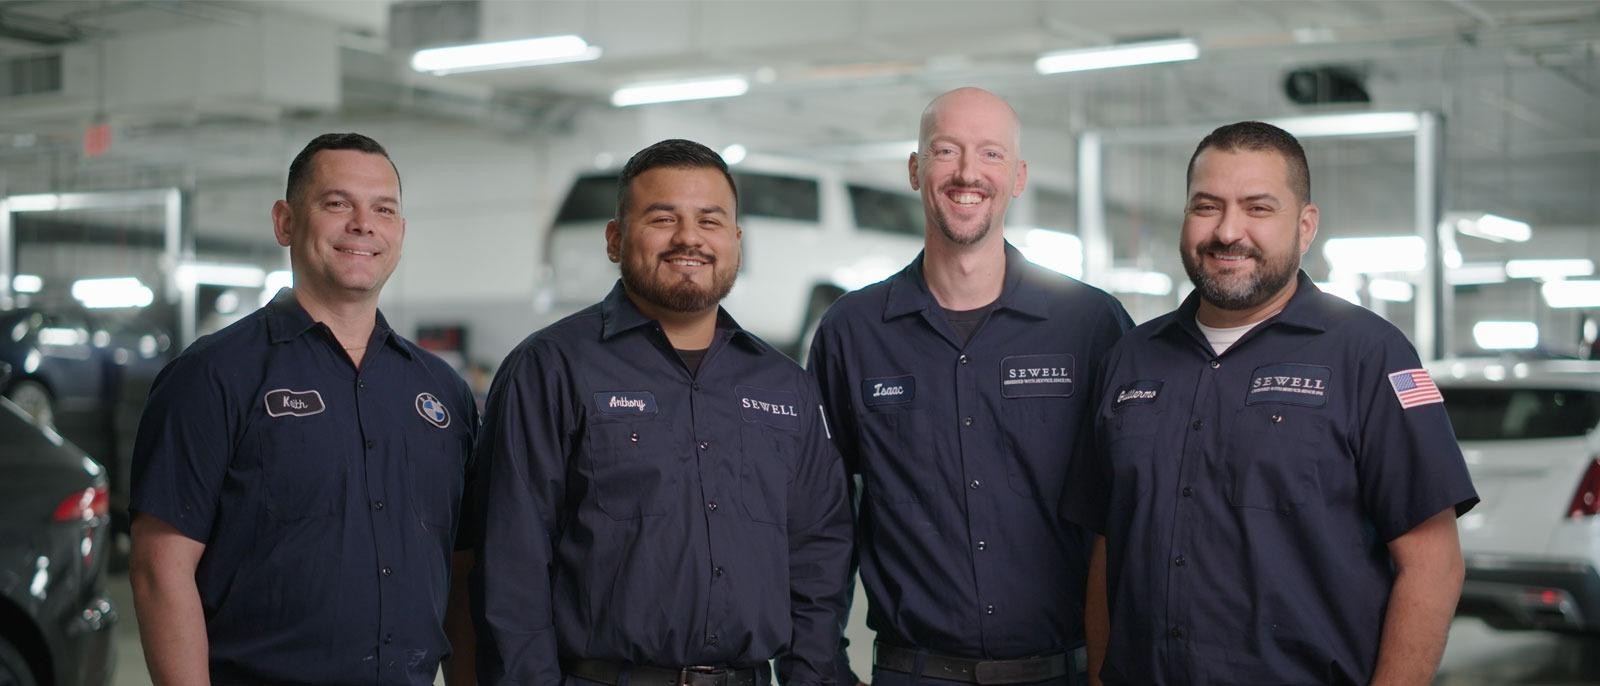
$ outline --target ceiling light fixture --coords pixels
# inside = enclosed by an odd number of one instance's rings
[[[1478,213],[1454,217],[1453,227],[1462,235],[1498,242],[1525,242],[1531,239],[1531,227],[1528,223],[1488,213]]]
[[[718,76],[712,77],[672,81],[643,82],[631,84],[618,88],[611,96],[612,106],[623,107],[660,103],[741,96],[748,91],[748,80],[739,76]]]
[[[537,38],[425,49],[417,51],[412,57],[411,66],[415,71],[441,75],[585,61],[598,59],[602,52],[601,48],[589,45],[580,37],[573,34]]]
[[[1122,44],[1101,47],[1050,52],[1040,55],[1035,62],[1035,70],[1042,75],[1194,60],[1199,57],[1199,46],[1191,39],[1176,39]]]
[[[1586,259],[1516,259],[1507,261],[1505,268],[1507,276],[1511,278],[1526,278],[1548,280],[1557,280],[1570,277],[1590,276],[1594,274],[1595,268],[1593,261]]]

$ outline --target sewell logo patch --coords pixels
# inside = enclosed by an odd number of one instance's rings
[[[910,403],[915,398],[916,392],[915,378],[910,374],[900,376],[867,378],[862,381],[861,391],[863,403],[869,407],[875,407]]]
[[[265,408],[270,417],[296,416],[301,417],[318,414],[326,409],[319,392],[315,390],[297,391],[286,389],[276,389],[267,392],[264,397]]]
[[[606,416],[652,416],[658,413],[657,400],[651,391],[604,391],[593,394],[593,398],[597,411]]]
[[[1074,357],[1070,354],[1036,354],[1010,356],[1003,358],[1000,365],[1000,379],[1002,395],[1008,398],[1039,397],[1070,397],[1074,390]]]
[[[1293,363],[1285,363],[1259,367],[1253,372],[1246,398],[1246,404],[1276,403],[1302,406],[1319,407],[1326,405],[1329,382],[1331,378],[1331,369],[1325,366]]]
[[[797,410],[798,398],[796,393],[790,391],[772,390],[742,385],[736,387],[735,391],[739,398],[742,419],[746,422],[760,422],[779,429],[799,430],[799,418]]]

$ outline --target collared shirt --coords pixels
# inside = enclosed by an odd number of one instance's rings
[[[690,375],[659,325],[639,312],[618,284],[605,300],[528,337],[505,359],[491,390],[478,457],[485,469],[480,564],[473,578],[480,609],[480,676],[486,683],[555,684],[562,680],[561,661],[595,659],[663,667],[698,665],[754,667],[776,657],[781,681],[797,684],[830,684],[846,602],[851,529],[844,473],[826,432],[813,384],[800,368],[720,312],[715,335],[695,375]]]
[[[212,680],[217,683],[337,683],[430,684],[448,645],[442,629],[457,519],[477,416],[469,388],[443,361],[393,333],[380,312],[358,371],[328,326],[314,321],[286,289],[268,305],[223,330],[198,340],[160,373],[142,418],[134,451],[132,510],[156,517],[206,546],[195,576],[206,620]]]
[[[891,279],[845,295],[823,317],[808,362],[819,383],[840,450],[852,472],[865,476],[858,520],[858,558],[869,604],[868,623],[881,640],[949,655],[1003,659],[1062,652],[1081,642],[1087,535],[1076,526],[1061,524],[1056,512],[1071,453],[1087,433],[1093,405],[1092,377],[1102,355],[1130,324],[1123,307],[1104,292],[1029,263],[1008,244],[1002,294],[970,340],[963,341],[926,287],[921,256]]]
[[[1192,295],[1178,310],[1133,329],[1111,352],[1099,387],[1098,454],[1084,469],[1099,477],[1078,480],[1066,512],[1107,537],[1111,638],[1102,678],[1109,684],[1368,683],[1373,671],[1394,571],[1387,544],[1433,515],[1451,508],[1461,514],[1478,502],[1442,403],[1410,391],[1429,385],[1414,348],[1395,327],[1369,311],[1320,292],[1303,272],[1288,305],[1217,356],[1195,323],[1199,294]]]

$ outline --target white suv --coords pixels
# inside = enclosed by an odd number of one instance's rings
[[[1482,502],[1458,522],[1467,571],[1458,614],[1480,617],[1494,628],[1547,630],[1600,633],[1600,453],[1600,361],[1505,358],[1444,360],[1427,365],[1440,390]]]
[[[923,245],[923,212],[919,197],[908,190],[892,190],[848,180],[825,166],[797,161],[752,156],[730,168],[739,192],[739,221],[744,231],[741,273],[723,306],[747,329],[792,355],[800,351],[811,326],[840,294],[879,281],[898,271],[916,255]],[[598,301],[608,292],[618,273],[604,252],[604,225],[615,214],[618,170],[580,175],[569,189],[546,240],[544,282],[535,306],[552,320]]]

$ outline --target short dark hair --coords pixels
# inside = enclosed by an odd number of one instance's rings
[[[734,215],[737,216],[737,187],[725,161],[718,153],[699,143],[683,139],[666,139],[651,145],[634,154],[624,166],[618,179],[616,220],[621,224],[630,199],[631,182],[645,172],[657,168],[670,168],[683,169],[708,168],[720,171],[728,183],[735,199]]]
[[[398,186],[400,174],[386,150],[377,142],[371,138],[357,133],[326,133],[313,138],[295,157],[290,163],[287,180],[285,199],[293,202],[306,185],[311,172],[310,164],[315,154],[325,150],[353,150],[365,153],[379,155],[388,160],[395,171]]]
[[[1208,149],[1215,149],[1226,152],[1240,150],[1276,152],[1285,159],[1288,170],[1287,184],[1303,205],[1311,201],[1309,169],[1304,149],[1294,136],[1281,128],[1259,121],[1242,121],[1217,128],[1200,141],[1189,161],[1186,176],[1186,185],[1192,184],[1195,162],[1200,153]]]

